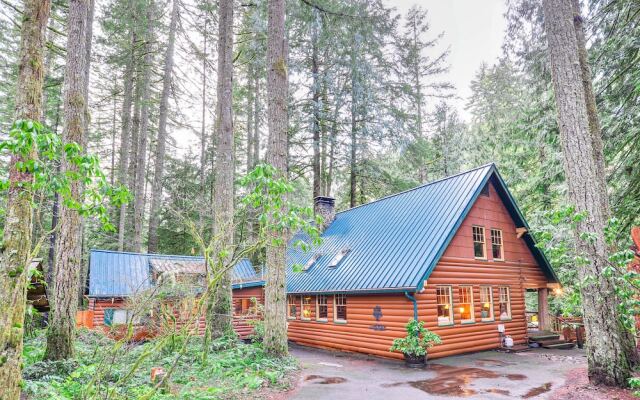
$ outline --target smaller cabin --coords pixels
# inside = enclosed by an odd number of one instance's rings
[[[125,323],[130,316],[127,306],[127,301],[144,292],[168,282],[182,286],[187,290],[201,292],[206,272],[204,258],[200,257],[120,252],[94,249],[90,251],[89,280],[89,309],[93,314],[91,327],[109,327]],[[254,296],[258,302],[263,302],[262,287],[264,282],[260,274],[256,273],[249,260],[244,259],[233,268],[234,312],[234,327],[241,338],[247,338],[253,331],[247,320],[255,318],[251,310]],[[178,325],[185,319],[188,312],[180,302],[181,298],[173,297],[165,298],[164,302],[173,306]],[[200,333],[204,333],[205,326],[204,317],[198,317],[196,323]]]

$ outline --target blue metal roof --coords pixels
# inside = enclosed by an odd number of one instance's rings
[[[287,293],[317,293],[411,291],[420,290],[471,208],[483,187],[491,179],[517,226],[528,226],[493,163],[466,172],[439,180],[338,213],[335,219],[322,234],[323,242],[306,253],[290,245],[288,251]],[[558,281],[545,257],[536,247],[532,237],[526,234],[525,241],[550,280]],[[303,272],[293,272],[293,264],[305,265],[316,254],[321,255],[308,270]],[[329,262],[343,249],[350,250],[337,267],[328,267]],[[305,238],[303,234],[294,235],[291,243]]]
[[[125,297],[149,288],[152,286],[149,262],[152,259],[159,259],[181,261],[204,261],[204,257],[134,253],[92,249],[90,253],[89,290],[89,297]],[[262,277],[257,275],[249,260],[243,259],[233,269],[234,288],[238,285],[245,287],[250,283],[261,281]]]

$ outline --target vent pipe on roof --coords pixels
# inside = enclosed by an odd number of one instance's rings
[[[323,218],[323,222],[321,226],[320,225],[320,230],[323,231],[332,223],[335,218],[335,199],[331,197],[325,196],[317,196],[314,200],[314,214],[319,215]]]

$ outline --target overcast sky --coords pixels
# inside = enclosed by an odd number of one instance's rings
[[[505,0],[383,0],[390,6],[396,7],[403,16],[414,3],[428,10],[428,20],[434,34],[444,32],[442,43],[444,47],[450,46],[450,54],[449,58],[450,68],[448,79],[455,85],[457,94],[461,97],[455,104],[464,118],[468,115],[462,110],[470,93],[470,83],[482,62],[493,63],[500,57],[506,23],[503,17],[506,8]]]

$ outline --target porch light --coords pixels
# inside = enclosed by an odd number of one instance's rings
[[[562,288],[560,287],[556,287],[558,288],[554,288],[553,291],[554,295],[558,296],[562,294],[563,292]]]

